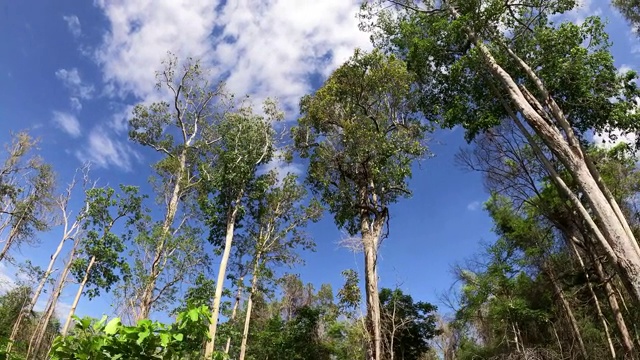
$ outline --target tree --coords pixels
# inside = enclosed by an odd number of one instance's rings
[[[6,147],[6,156],[0,170],[0,235],[7,231],[3,241],[4,245],[0,251],[0,262],[6,259],[11,249],[19,246],[24,242],[31,242],[34,238],[35,233],[47,230],[51,225],[52,220],[49,216],[51,210],[54,206],[53,191],[55,184],[55,175],[51,166],[43,162],[42,158],[29,155],[37,145],[38,141],[29,136],[26,132],[21,132],[12,136],[12,143]]]
[[[72,212],[68,205],[77,182],[77,172],[67,187],[65,192],[57,197],[55,202],[61,214],[63,229],[58,245],[55,250],[51,255],[47,269],[41,275],[37,286],[33,292],[32,297],[12,324],[12,329],[6,349],[6,353],[11,354],[13,343],[17,338],[23,324],[23,320],[31,314],[47,284],[50,282],[56,261],[61,253],[66,242],[77,238],[80,236],[86,212],[86,207],[80,210],[75,219],[70,218]],[[82,170],[83,174],[83,187],[86,192],[89,185],[88,174],[88,166],[84,166]]]
[[[289,174],[279,182],[277,172],[272,171],[260,178],[256,185],[256,189],[250,192],[247,208],[244,241],[252,243],[250,254],[252,268],[251,275],[251,286],[248,297],[239,359],[243,360],[245,356],[253,303],[252,294],[258,290],[259,282],[273,272],[274,268],[285,265],[291,266],[301,261],[295,252],[298,248],[309,249],[315,245],[302,230],[308,221],[317,221],[321,215],[322,210],[319,204],[313,199],[309,205],[303,205],[306,195],[305,187],[297,183],[297,176]]]
[[[419,301],[415,303],[411,296],[403,293],[399,288],[394,290],[383,288],[380,292],[381,316],[385,359],[419,360],[430,350],[429,341],[437,335],[435,312],[437,308],[431,304]]]
[[[222,249],[222,256],[216,283],[216,290],[212,305],[213,319],[210,326],[211,341],[207,343],[205,356],[210,357],[214,350],[220,307],[227,267],[233,245],[234,229],[243,209],[242,205],[249,188],[256,179],[256,175],[260,166],[269,163],[275,151],[275,133],[271,123],[282,119],[282,114],[278,109],[275,102],[268,100],[264,102],[264,115],[255,114],[251,107],[242,107],[235,112],[226,115],[217,129],[220,139],[216,152],[217,159],[216,163],[202,164],[202,171],[207,175],[201,183],[199,199],[201,208],[207,218],[206,222],[210,229],[209,241]]]
[[[525,135],[556,188],[575,206],[599,245],[618,267],[629,291],[640,303],[640,248],[619,205],[602,179],[583,143],[585,133],[589,130],[600,132],[619,128],[626,132],[637,130],[638,124],[634,98],[639,94],[634,81],[636,74],[632,72],[618,74],[609,50],[610,45],[602,24],[596,16],[579,25],[567,22],[556,26],[548,20],[550,15],[564,12],[574,7],[576,1],[529,1],[514,3],[495,0],[476,2],[444,1],[422,7],[414,1],[391,1],[397,8],[382,12],[372,27],[377,44],[401,56],[418,78],[416,85],[421,91],[421,109],[426,117],[447,125],[460,124],[467,128],[469,137],[506,119],[517,125]],[[553,167],[549,154],[557,158],[586,199],[585,206]],[[540,144],[535,143],[533,134],[539,139]],[[367,22],[367,11],[362,14]],[[488,90],[493,96],[486,96]]]
[[[23,359],[26,352],[26,344],[35,329],[34,325],[43,314],[33,311],[25,315],[23,310],[30,300],[32,296],[33,289],[27,285],[19,284],[19,285],[0,296],[0,358],[5,359]],[[52,340],[58,333],[60,323],[54,319],[48,326],[44,338],[45,346],[47,349]],[[21,314],[23,317],[23,322],[17,334],[12,333],[12,326]],[[13,351],[5,346],[13,345]],[[12,335],[15,337],[10,339]]]
[[[337,225],[347,230],[351,235],[360,234],[364,250],[368,329],[370,340],[369,358],[379,360],[381,356],[381,341],[377,270],[377,259],[380,242],[386,235],[384,229],[389,217],[389,205],[411,194],[407,184],[413,161],[425,155],[424,136],[426,130],[416,113],[415,102],[410,88],[414,78],[407,71],[404,62],[393,56],[389,57],[378,51],[367,53],[356,51],[353,57],[333,73],[315,94],[305,96],[301,101],[301,117],[292,131],[296,147],[302,157],[310,159],[307,180],[313,191],[318,194],[333,214]]]
[[[100,295],[101,289],[108,292],[120,279],[119,272],[124,274],[128,273],[128,264],[122,253],[125,249],[125,245],[128,236],[132,231],[128,229],[143,218],[142,197],[138,195],[138,188],[131,186],[121,185],[119,194],[112,188],[108,187],[88,189],[87,194],[87,210],[83,229],[86,233],[74,260],[72,264],[71,273],[80,284],[65,323],[62,330],[63,335],[67,333],[80,298],[84,294],[90,300]],[[121,235],[114,233],[113,229],[121,220],[125,222],[124,227],[129,232]]]
[[[134,141],[159,153],[163,158],[153,165],[158,177],[153,182],[160,203],[164,205],[163,219],[157,223],[148,220],[147,225],[140,228],[134,241],[135,263],[132,276],[119,291],[121,297],[125,302],[124,307],[133,312],[136,320],[147,318],[153,309],[165,307],[167,302],[171,302],[178,283],[189,279],[207,260],[197,230],[188,224],[196,219],[193,203],[195,187],[201,177],[199,170],[202,165],[215,161],[212,149],[219,139],[216,128],[218,122],[227,108],[227,95],[222,84],[210,84],[208,74],[197,61],[189,59],[180,67],[176,57],[169,54],[164,70],[156,74],[157,88],[168,91],[170,102],[163,101],[147,105],[140,104],[135,107],[130,124],[129,137]]]

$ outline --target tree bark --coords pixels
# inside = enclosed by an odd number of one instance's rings
[[[46,283],[53,272],[53,268],[58,257],[68,237],[65,235],[59,243],[55,251],[51,256],[50,261],[46,270],[39,282],[37,287],[28,305],[19,313],[18,317],[13,325],[12,329],[6,349],[7,356],[11,352],[13,343],[16,339],[20,329],[20,327],[26,315],[30,314],[33,310]]]
[[[241,277],[239,282],[235,300],[234,303],[231,316],[230,321],[234,321],[237,315],[237,311],[239,306],[242,295],[243,282],[244,278],[245,277]],[[231,336],[227,337],[227,342],[225,348],[225,354],[228,354],[230,350],[231,342]]]
[[[72,265],[76,249],[79,243],[80,239],[78,236],[74,241],[74,245],[70,252],[68,259],[60,275],[57,283],[52,293],[47,306],[31,337],[26,358],[29,360],[36,357],[40,351],[46,330],[53,315],[60,296],[66,284],[66,281]]]
[[[12,226],[8,236],[6,240],[2,250],[0,252],[0,263],[5,258],[11,246],[15,240],[18,234],[18,230],[24,220],[24,212],[20,217],[17,223]]]
[[[378,246],[384,222],[384,219],[375,219],[372,223],[365,215],[361,219],[361,233],[363,244],[365,260],[365,283],[367,310],[367,327],[369,338],[369,343],[368,356],[370,360],[380,360],[382,355],[381,352],[381,321],[378,284],[377,265]]]
[[[580,265],[582,271],[585,275],[587,283],[587,286],[594,302],[596,309],[597,314],[603,326],[603,327],[611,355],[612,359],[616,359],[616,353],[615,349],[609,328],[607,321],[602,311],[599,300],[594,290],[589,274],[587,270],[584,262],[575,244],[575,242],[570,240],[571,247]],[[601,276],[600,274],[597,276]],[[625,328],[626,331],[626,325]]]
[[[160,266],[161,259],[165,255],[167,238],[171,235],[170,231],[176,215],[180,199],[180,195],[182,191],[181,181],[186,171],[186,150],[190,147],[190,143],[185,138],[185,147],[179,155],[179,168],[175,176],[175,182],[167,208],[164,219],[160,236],[161,238],[160,242],[156,248],[149,273],[149,279],[147,284],[143,288],[142,294],[140,296],[139,310],[136,315],[136,321],[148,318],[153,304],[153,293],[156,287],[156,282],[163,269]]]
[[[72,317],[75,313],[77,306],[85,287],[89,277],[89,275],[95,263],[95,256],[92,256],[88,265],[86,269],[85,274],[81,283],[80,284],[68,315],[61,333],[63,336],[67,335],[68,330],[72,320]]]
[[[600,279],[603,279],[605,291],[610,308],[614,316],[615,321],[620,334],[621,339],[620,339],[627,356],[632,356],[635,352],[634,342],[624,319],[621,309],[617,300],[616,292],[611,282],[608,278],[607,274],[605,274],[601,261],[595,256],[592,261],[597,275]]]
[[[244,325],[242,339],[241,343],[240,354],[238,360],[244,360],[246,352],[247,346],[248,335],[250,327],[250,322],[252,310],[252,299],[253,295],[256,290],[258,281],[259,256],[258,254],[254,267],[253,271],[251,284],[251,288],[248,299]]]
[[[579,143],[570,125],[551,97],[545,98],[545,102],[549,105],[556,120],[565,133],[566,140],[559,129],[553,125],[545,118],[546,112],[541,114],[543,109],[524,87],[519,87],[511,76],[498,63],[486,45],[471,29],[467,28],[467,35],[479,51],[489,71],[495,79],[501,83],[508,97],[515,108],[523,117],[550,150],[558,157],[580,188],[600,224],[599,228],[603,233],[605,240],[602,246],[611,248],[614,257],[612,260],[618,264],[624,278],[631,288],[635,298],[640,301],[640,251],[635,238],[630,237],[614,208],[605,195],[588,165]],[[450,12],[454,18],[459,18],[458,14],[454,7],[448,6]],[[535,82],[537,78],[530,70],[529,74]]]
[[[545,270],[549,278],[556,294],[561,303],[563,309],[569,321],[575,338],[578,343],[580,350],[583,359],[588,359],[586,348],[580,332],[579,326],[569,303],[564,295],[563,291],[558,282],[556,277],[552,270],[547,266]]]
[[[227,264],[229,259],[233,241],[235,224],[239,206],[239,202],[242,196],[241,192],[236,199],[227,217],[227,222],[224,248],[217,279],[215,295],[212,308],[212,321],[209,327],[209,331],[211,338],[207,344],[205,350],[205,358],[210,358],[214,352],[215,346],[215,341],[222,293],[225,279]]]

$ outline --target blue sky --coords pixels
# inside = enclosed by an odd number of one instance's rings
[[[196,56],[212,68],[216,76],[227,78],[229,89],[239,95],[249,94],[258,101],[269,96],[278,98],[290,119],[295,119],[299,97],[309,92],[358,47],[369,48],[368,35],[357,30],[358,1],[340,0],[307,1],[289,0],[220,2],[204,0],[141,0],[49,1],[4,1],[0,8],[0,120],[0,142],[7,143],[10,131],[28,130],[40,139],[41,155],[56,168],[62,185],[70,179],[75,169],[85,161],[93,162],[93,176],[110,185],[127,184],[144,186],[149,172],[150,153],[127,141],[126,122],[133,104],[156,100],[160,95],[154,91],[154,73],[169,50],[180,56]],[[446,291],[452,284],[451,266],[478,251],[480,241],[492,241],[491,224],[481,205],[487,197],[479,174],[462,171],[453,162],[454,155],[464,144],[462,130],[438,130],[432,137],[431,150],[435,156],[417,165],[411,183],[415,195],[392,206],[390,237],[383,243],[379,260],[381,286],[392,287],[398,285],[418,299],[439,303],[438,294]],[[361,255],[338,247],[338,242],[347,235],[337,229],[328,213],[323,220],[308,227],[318,245],[315,253],[305,254],[306,266],[293,270],[318,287],[323,282],[333,283],[335,291],[342,284],[341,271],[348,268],[362,269]],[[589,14],[600,14],[609,20],[608,27],[617,64],[622,68],[635,68],[640,44],[623,19],[607,7],[608,2],[584,0],[581,8],[567,15],[572,21],[580,21]],[[16,256],[44,265],[60,232],[41,234],[41,246],[25,247]],[[108,296],[91,302],[82,300],[77,313],[96,316],[110,312]],[[0,278],[11,279],[17,275],[13,269],[1,265]],[[61,300],[69,304],[74,290],[72,285]]]

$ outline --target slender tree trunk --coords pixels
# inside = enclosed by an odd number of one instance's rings
[[[575,338],[579,345],[580,351],[583,359],[588,359],[586,348],[580,332],[579,326],[570,305],[565,296],[563,291],[558,282],[552,270],[548,267],[546,267],[546,272],[549,278],[565,312],[569,321]]]
[[[557,341],[561,357],[564,358],[564,355],[561,341],[558,334],[555,324],[551,323],[554,334]]]
[[[614,316],[615,321],[620,334],[621,339],[620,339],[626,354],[631,357],[635,352],[635,348],[633,340],[625,321],[620,307],[617,300],[616,292],[611,282],[608,278],[604,271],[602,264],[598,258],[594,258],[593,261],[597,276],[604,281],[604,288],[610,308]]]
[[[379,241],[384,223],[384,219],[376,219],[370,225],[370,221],[365,215],[361,219],[361,233],[363,244],[365,260],[365,283],[367,310],[367,327],[369,338],[369,343],[368,356],[370,360],[380,360],[382,355],[381,352],[381,321],[377,269],[377,256]]]
[[[74,245],[70,252],[68,259],[60,275],[57,283],[52,293],[47,306],[40,319],[31,337],[27,353],[27,360],[37,357],[38,354],[41,349],[43,339],[50,321],[53,315],[60,296],[66,284],[66,281],[72,265],[76,249],[79,243],[79,237],[74,240]]]
[[[19,218],[17,223],[12,226],[8,236],[2,249],[0,252],[0,262],[5,259],[6,256],[16,238],[18,234],[19,228],[24,220],[24,214],[21,214]]]
[[[72,317],[75,313],[77,306],[85,287],[89,277],[91,271],[94,265],[95,261],[95,256],[92,256],[88,265],[85,271],[85,274],[81,283],[80,284],[68,315],[61,333],[63,335],[67,335],[68,330],[72,320]]]
[[[211,338],[209,342],[207,343],[205,351],[205,358],[210,358],[214,352],[216,333],[222,294],[226,273],[226,269],[232,246],[235,224],[240,201],[242,194],[240,194],[235,200],[235,202],[227,217],[227,223],[224,248],[217,279],[215,295],[212,308],[212,321],[209,327],[209,331]]]
[[[55,262],[61,251],[67,238],[66,235],[59,243],[55,251],[50,257],[50,261],[46,270],[39,282],[37,287],[28,305],[19,313],[18,317],[14,323],[12,329],[6,349],[7,356],[11,352],[13,343],[16,339],[22,324],[22,322],[26,316],[32,312],[36,304],[43,289],[52,273]]]
[[[235,321],[236,315],[237,317],[237,312],[240,302],[242,296],[242,292],[243,284],[244,277],[241,277],[239,281],[238,288],[235,299],[230,320],[231,322]],[[231,340],[231,336],[227,337],[227,342],[225,348],[225,354],[228,354],[230,350]]]
[[[248,299],[247,304],[245,319],[242,338],[241,344],[240,353],[238,360],[244,360],[246,354],[248,335],[250,327],[250,322],[252,310],[252,301],[253,295],[257,288],[258,280],[259,256],[258,254],[254,267],[252,275],[251,288]]]
[[[578,185],[599,222],[599,228],[604,236],[603,247],[610,249],[613,256],[612,260],[617,263],[636,300],[640,301],[640,249],[634,237],[626,231],[625,221],[621,220],[610,200],[603,191],[597,180],[597,174],[592,173],[595,169],[590,167],[585,159],[587,155],[582,152],[581,146],[568,122],[551,97],[545,98],[545,102],[551,109],[552,114],[565,133],[566,140],[559,129],[552,125],[546,116],[548,114],[531,94],[523,87],[519,87],[513,79],[497,62],[488,48],[471,29],[467,29],[468,37],[475,45],[484,59],[488,69],[494,78],[501,83],[510,101],[545,144],[560,160]],[[449,10],[455,18],[460,17],[455,8],[448,6]],[[531,70],[528,75],[542,84]]]
[[[143,288],[140,298],[139,310],[136,314],[136,321],[148,318],[153,304],[153,296],[156,286],[156,282],[163,269],[160,267],[161,261],[166,251],[166,243],[171,233],[171,227],[174,221],[177,211],[180,199],[180,195],[182,191],[181,181],[186,171],[186,151],[191,145],[186,141],[185,148],[179,155],[179,169],[175,176],[175,182],[167,208],[160,235],[161,240],[155,250],[153,259],[149,273],[149,279]]]
[[[590,277],[583,260],[581,255],[576,247],[575,242],[570,240],[571,247],[580,265],[582,271],[585,275],[587,283],[587,286],[594,302],[596,309],[597,314],[603,326],[604,331],[612,358],[612,359],[616,359],[616,353],[612,338],[606,318],[605,318],[598,298],[594,290]],[[601,276],[600,274],[597,276]],[[626,325],[625,330],[626,332]]]

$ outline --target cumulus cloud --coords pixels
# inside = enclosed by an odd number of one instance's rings
[[[60,69],[55,72],[56,77],[61,80],[65,87],[67,87],[70,91],[72,96],[77,98],[84,99],[91,99],[93,95],[94,91],[94,86],[84,83],[77,68],[73,68],[69,70],[65,69]]]
[[[76,152],[76,157],[83,162],[87,161],[101,168],[106,168],[113,166],[120,168],[127,171],[130,171],[134,161],[138,161],[140,158],[139,154],[127,143],[113,138],[107,129],[98,126],[89,133],[87,140],[87,145],[85,149]]]
[[[58,127],[69,135],[73,137],[77,137],[81,135],[80,123],[76,117],[72,114],[64,112],[53,111],[53,121]]]
[[[105,81],[111,84],[114,93],[119,95],[132,94],[144,99],[154,93],[154,72],[169,50],[183,58],[187,56],[199,57],[209,66],[215,65],[214,72],[219,77],[225,76],[230,90],[239,95],[251,94],[260,101],[268,96],[278,98],[287,110],[297,107],[299,97],[312,90],[311,81],[314,77],[325,76],[350,56],[355,47],[369,48],[368,36],[358,30],[356,16],[359,0],[331,0],[308,2],[293,0],[278,0],[267,2],[255,0],[229,1],[218,3],[207,0],[187,1],[162,0],[156,1],[147,0],[132,2],[102,0],[97,3],[109,20],[111,27],[96,55],[102,67]]]
[[[359,30],[356,15],[360,1],[332,0],[308,2],[293,0],[276,0],[266,4],[261,1],[227,1],[217,20],[217,25],[224,30],[216,37],[215,55],[217,62],[223,71],[229,73],[228,83],[231,90],[239,94],[252,94],[260,99],[270,96],[277,97],[288,112],[295,111],[300,97],[313,90],[311,79],[315,77],[323,78],[352,55],[354,48],[359,47],[367,49],[371,47],[367,34]]]
[[[222,1],[200,0],[158,0],[118,1],[96,0],[95,4],[102,10],[109,23],[109,29],[94,54],[105,83],[104,94],[124,100],[132,96],[140,102],[158,101],[160,95],[155,89],[155,72],[170,51],[182,59],[192,57],[201,59],[204,66],[211,68],[213,77],[226,80],[229,90],[239,95],[251,95],[255,104],[269,97],[276,98],[287,112],[288,118],[294,118],[300,96],[312,91],[314,86],[350,56],[355,48],[370,48],[368,35],[359,31],[356,15],[360,0],[330,0],[307,2],[296,0],[275,0],[267,2],[258,0]],[[103,151],[99,157],[104,165],[126,164],[124,157],[124,150]],[[119,133],[126,127],[124,112],[117,109],[113,118],[107,126]],[[109,143],[95,137],[93,146],[99,142]],[[295,170],[293,165],[288,165],[288,170]]]
[[[63,20],[67,23],[68,28],[72,35],[76,38],[80,37],[82,33],[81,26],[79,19],[76,15],[70,15],[66,16],[63,16]]]

